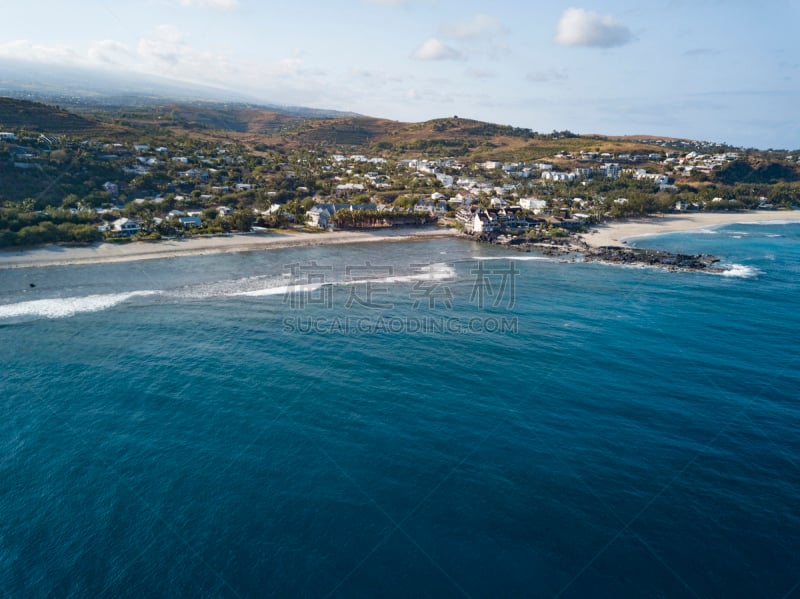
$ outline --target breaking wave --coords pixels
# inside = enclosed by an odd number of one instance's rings
[[[146,290],[113,294],[102,294],[79,297],[56,298],[26,301],[12,304],[0,305],[0,319],[23,318],[44,318],[55,319],[71,317],[77,314],[107,310],[132,298],[156,295],[159,291]]]
[[[326,286],[343,286],[363,284],[400,283],[422,281],[437,281],[452,280],[456,278],[456,272],[453,267],[443,263],[437,263],[423,266],[413,273],[373,277],[362,277],[351,279],[333,281],[317,281],[308,283],[287,281],[292,276],[287,274],[280,278],[272,278],[267,282],[274,284],[259,288],[230,291],[219,295],[239,297],[260,297],[276,295],[283,295],[289,293],[298,293],[314,291]]]
[[[520,261],[552,261],[552,259],[544,256],[492,256],[490,257],[478,256],[473,258],[474,260],[485,261],[505,260]]]
[[[738,264],[730,264],[726,269],[717,272],[720,276],[738,278],[755,278],[762,274],[762,271],[755,267]]]

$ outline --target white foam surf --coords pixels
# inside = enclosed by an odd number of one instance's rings
[[[731,264],[726,267],[725,270],[718,271],[714,274],[719,274],[720,276],[736,278],[745,278],[749,279],[758,277],[762,272],[757,268],[750,266],[738,264]]]
[[[321,288],[327,285],[331,285],[331,283],[313,283],[309,284],[302,284],[280,285],[258,289],[233,292],[224,295],[234,297],[261,297],[279,295],[284,295],[292,293],[312,292]]]
[[[782,219],[778,220],[766,220],[760,221],[746,222],[734,223],[738,225],[757,226],[785,225],[796,224],[800,224],[800,220],[795,220]]]
[[[158,291],[145,290],[113,294],[101,294],[78,297],[57,298],[34,300],[4,305],[0,305],[0,319],[25,318],[44,318],[53,319],[66,318],[82,313],[96,312],[109,309],[135,297],[143,297],[158,294]]]
[[[505,260],[520,261],[552,261],[552,259],[544,256],[507,256],[503,257],[497,256],[488,257],[482,256],[477,256],[472,258],[475,260],[484,261]]]
[[[260,297],[298,293],[304,293],[316,291],[326,286],[346,286],[364,284],[387,284],[423,281],[442,281],[455,279],[457,275],[454,268],[444,263],[435,263],[419,267],[414,273],[371,277],[363,277],[341,280],[319,281],[304,283],[300,281],[287,284],[287,279],[291,279],[292,275],[287,274],[279,278],[273,277],[266,280],[267,286],[256,288],[229,290],[218,295],[237,297]],[[247,281],[248,286],[252,286],[252,279]]]

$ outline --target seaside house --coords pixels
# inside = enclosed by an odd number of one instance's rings
[[[330,219],[333,213],[324,205],[319,205],[311,208],[307,213],[308,221],[310,225],[323,229],[327,229],[330,224]]]
[[[114,221],[111,226],[113,231],[120,236],[129,236],[134,235],[141,230],[141,223],[135,220],[123,217]]]
[[[498,229],[497,213],[481,209],[473,211],[466,209],[461,209],[459,221],[464,222],[464,231],[469,234],[481,235],[491,233]],[[465,211],[471,214],[470,220],[464,220],[466,215],[461,212]]]
[[[535,214],[542,214],[546,209],[547,205],[547,201],[545,200],[532,197],[526,198],[520,198],[519,203],[520,207],[526,210],[530,210]]]
[[[198,228],[202,226],[202,222],[200,217],[194,216],[182,216],[177,218],[183,229]]]

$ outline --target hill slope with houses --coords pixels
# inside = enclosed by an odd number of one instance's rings
[[[76,114],[56,106],[2,98],[0,108],[0,245],[109,238],[170,236],[295,226],[377,227],[439,220],[478,233],[525,234],[532,226],[554,235],[604,219],[676,210],[775,209],[799,204],[800,152],[761,152],[698,141],[642,136],[619,138],[578,135],[568,131],[546,133],[455,117],[412,124],[352,115],[334,118],[282,113],[258,106],[168,103],[143,106],[92,106]]]

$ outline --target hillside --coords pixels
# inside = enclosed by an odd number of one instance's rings
[[[408,123],[364,117],[307,121],[293,130],[286,131],[280,138],[270,140],[273,145],[290,147],[316,144],[340,148],[344,151],[350,149],[377,153],[415,156],[421,153],[432,156],[468,156],[477,160],[528,160],[549,157],[560,152],[577,153],[583,151],[611,152],[616,153],[625,152],[654,151],[659,147],[641,141],[617,140],[592,136],[541,134],[525,129],[456,117],[434,120],[418,123]]]
[[[84,133],[98,130],[102,125],[96,121],[80,116],[57,107],[45,105],[41,103],[0,97],[0,129],[26,129],[40,133],[68,134],[75,133]]]
[[[7,128],[26,127],[39,131],[70,133],[93,132],[127,137],[155,133],[214,141],[237,141],[257,151],[265,149],[284,151],[308,149],[347,153],[367,153],[389,157],[446,156],[485,160],[519,161],[549,159],[560,153],[577,154],[587,151],[612,154],[661,152],[667,144],[694,143],[662,136],[616,136],[578,135],[568,132],[539,133],[528,129],[479,121],[455,116],[416,123],[409,123],[356,115],[332,116],[329,111],[201,101],[156,103],[117,104],[88,100],[73,113],[40,103],[2,98],[0,105],[0,125]],[[685,145],[680,150],[687,151],[693,149]]]
[[[416,123],[409,123],[362,116],[348,116],[335,118],[302,116],[251,105],[198,102],[156,104],[145,106],[87,106],[78,114],[41,103],[0,97],[0,129],[27,129],[38,132],[88,135],[130,140],[155,135],[160,138],[172,136],[215,142],[236,141],[257,152],[267,149],[289,152],[302,149],[315,149],[328,152],[365,153],[387,157],[461,157],[476,160],[526,161],[557,158],[562,153],[576,156],[583,152],[609,153],[613,155],[661,152],[670,138],[643,136],[614,137],[591,135],[578,135],[568,132],[537,133],[529,129],[489,123],[455,116]],[[780,177],[780,173],[769,173],[770,178]],[[737,172],[733,178],[743,178]]]

